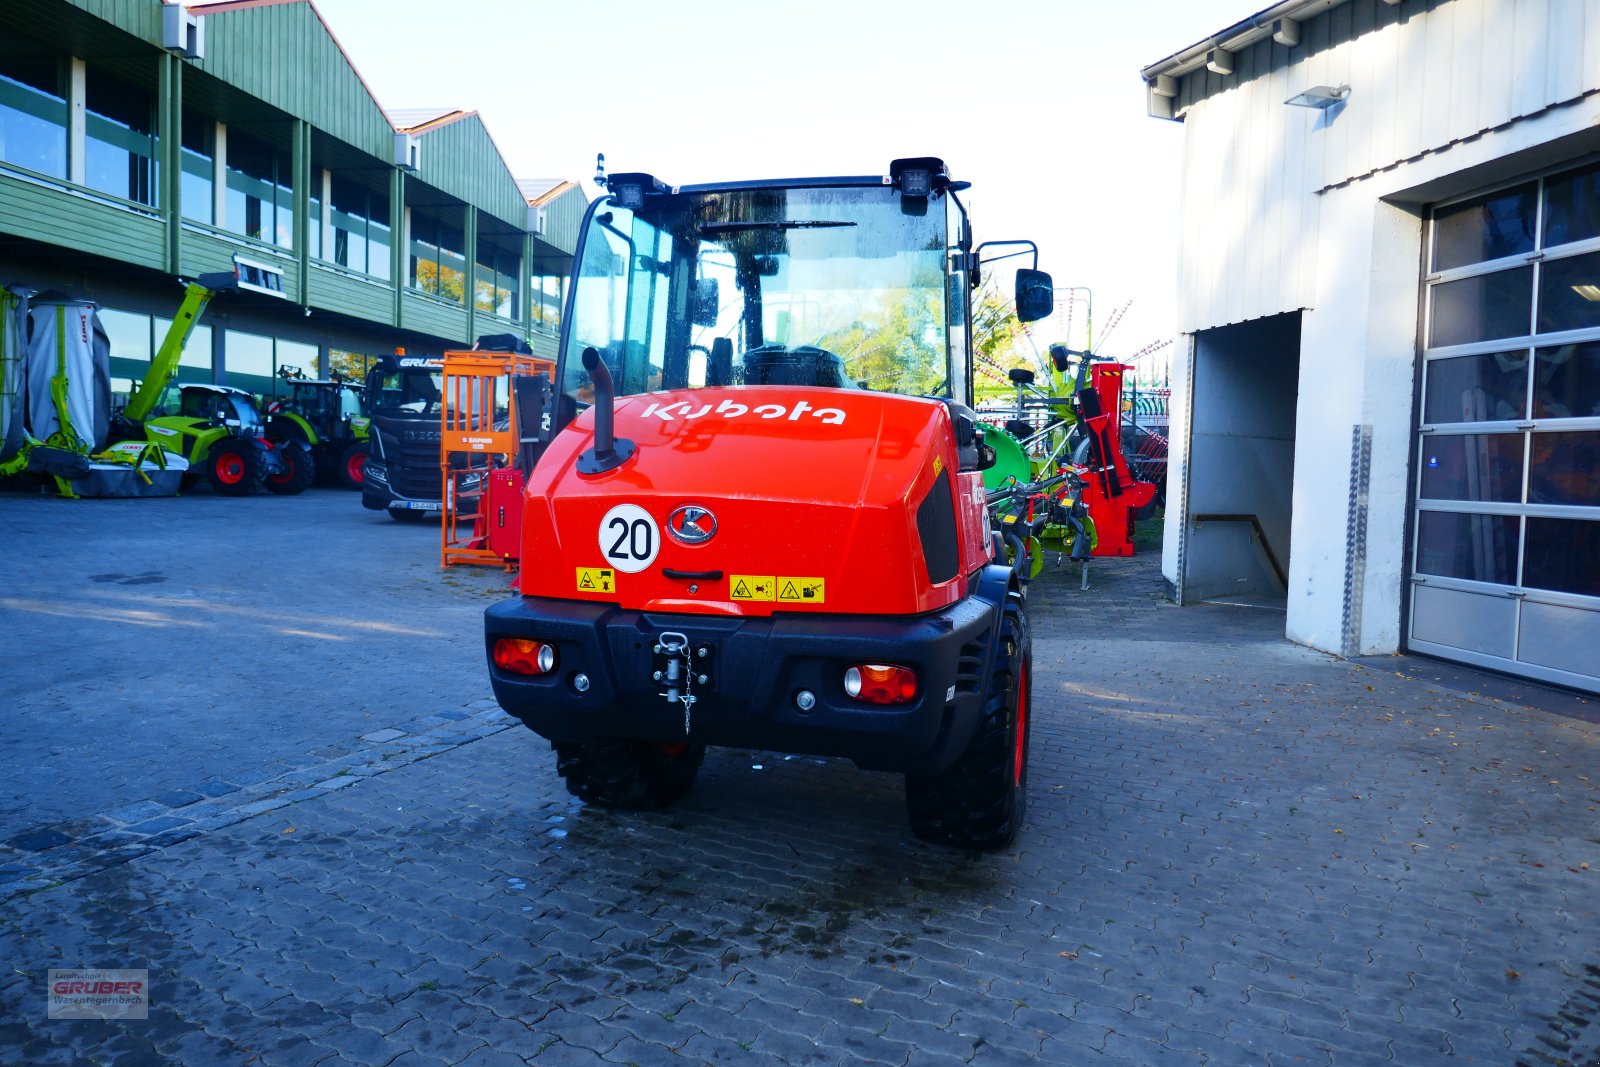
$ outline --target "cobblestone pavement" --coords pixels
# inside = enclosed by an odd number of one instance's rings
[[[481,669],[481,609],[507,582],[498,571],[438,571],[438,526],[400,524],[360,506],[358,493],[317,489],[298,496],[219,497],[203,490],[180,498],[76,501],[0,492],[0,524],[6,547],[0,558],[0,658],[7,714],[0,717],[0,766],[31,768],[35,788],[0,791],[0,841],[77,839],[102,826],[125,832],[202,796],[213,799],[362,749],[360,736],[486,696]],[[7,880],[0,852],[0,884]]]
[[[585,808],[565,796],[544,743],[484,705],[481,667],[459,680],[473,692],[453,710],[413,701],[391,680],[398,725],[349,753],[352,773],[252,795],[261,809],[223,805],[172,840],[147,840],[120,862],[49,868],[0,903],[0,1063],[389,1064],[781,1063],[1000,1064],[1590,1064],[1600,1049],[1589,1025],[1600,1005],[1600,856],[1596,727],[1575,719],[1440,687],[1405,671],[1341,662],[1283,642],[1281,614],[1241,608],[1166,606],[1153,558],[1096,562],[1087,594],[1071,572],[1050,572],[1034,587],[1035,697],[1029,822],[1012,850],[977,857],[920,844],[906,830],[898,780],[835,761],[713,750],[693,792],[670,812],[634,816]],[[67,1022],[45,1018],[45,969],[81,965],[149,968],[153,1008],[144,1022]],[[337,697],[374,682],[348,674],[318,680]],[[24,807],[39,783],[25,766],[9,765]]]

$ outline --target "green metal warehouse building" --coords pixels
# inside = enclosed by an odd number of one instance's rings
[[[0,6],[0,284],[59,290],[97,302],[112,343],[114,388],[141,376],[183,294],[178,280],[231,269],[235,257],[281,269],[287,301],[248,293],[212,303],[184,356],[179,378],[271,392],[277,366],[359,372],[369,356],[402,347],[415,354],[436,353],[488,333],[517,333],[539,354],[553,357],[561,305],[585,198],[574,182],[515,179],[475,112],[383,110],[309,0],[236,0],[188,8],[155,0],[5,0]]]

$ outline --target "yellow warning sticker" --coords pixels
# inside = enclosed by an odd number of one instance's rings
[[[777,580],[777,601],[784,603],[820,604],[824,602],[824,579],[809,577],[786,577],[780,576]]]
[[[611,593],[616,591],[615,573],[612,568],[590,568],[580,567],[576,569],[577,579],[577,591],[588,593]]]
[[[933,474],[936,478],[940,475],[943,469],[943,464],[942,457],[935,455],[932,466]]]
[[[731,575],[730,580],[730,597],[735,600],[772,601],[776,600],[776,577],[769,576]]]

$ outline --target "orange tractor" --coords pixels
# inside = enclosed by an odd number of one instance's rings
[[[527,468],[518,595],[486,611],[486,651],[498,702],[551,743],[569,791],[588,802],[620,808],[664,807],[689,789],[709,744],[848,758],[864,769],[904,773],[910,824],[920,837],[975,849],[1011,843],[1025,811],[1032,655],[1021,576],[997,556],[981,472],[994,459],[971,409],[970,299],[982,262],[956,182],[937,158],[896,160],[885,175],[670,187],[646,174],[613,174],[583,226],[541,454]],[[1017,315],[1029,322],[1050,314],[1051,278],[1037,269],[1017,270]]]

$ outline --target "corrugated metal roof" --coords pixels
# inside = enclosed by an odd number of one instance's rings
[[[542,178],[521,178],[516,180],[517,187],[530,204],[536,205],[549,199],[565,185],[575,185],[566,179]]]
[[[300,2],[302,0],[189,0],[185,5],[192,11],[205,14],[218,13],[233,10]],[[177,0],[162,0],[162,4],[171,4]]]
[[[436,108],[415,108],[385,109],[387,115],[397,131],[409,133],[421,133],[475,115],[477,112],[456,108]]]
[[[1274,21],[1280,19],[1303,20],[1345,3],[1350,0],[1283,0],[1144,68],[1140,73],[1146,82],[1153,82],[1157,76],[1179,77],[1206,64],[1207,54],[1213,50],[1236,51],[1272,34]],[[1387,3],[1398,3],[1400,0],[1383,0]]]
[[[1312,28],[1332,17],[1354,18],[1355,22],[1376,25],[1405,20],[1450,2],[1446,0],[1365,0],[1359,5],[1349,0],[1283,0],[1142,69],[1141,76],[1146,83],[1148,115],[1180,121],[1197,96],[1209,96],[1220,85],[1239,85],[1260,73],[1241,70],[1235,75],[1235,61],[1258,48],[1275,49],[1291,56],[1303,46],[1300,38]]]

